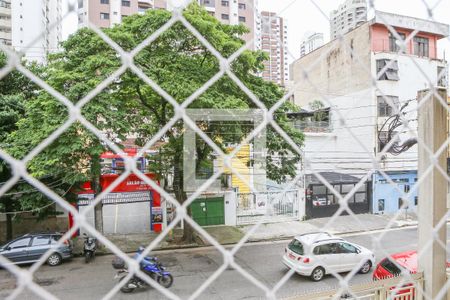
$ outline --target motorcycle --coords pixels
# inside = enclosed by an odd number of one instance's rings
[[[160,262],[158,262],[156,257],[145,257],[140,263],[142,271],[149,276],[159,284],[165,288],[169,288],[173,283],[173,277]],[[133,292],[137,288],[142,288],[148,286],[148,283],[139,277],[135,275],[125,284],[120,288],[121,292],[125,293],[129,293]],[[119,280],[119,282],[123,280],[129,272],[125,265],[124,261],[117,257],[113,262],[113,267],[118,270],[118,271],[114,278]]]
[[[89,237],[84,233],[83,235],[85,240],[84,241],[83,253],[85,258],[85,262],[88,263],[95,257],[96,245],[96,238],[90,237]]]

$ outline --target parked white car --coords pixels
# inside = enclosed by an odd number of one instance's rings
[[[359,273],[365,274],[368,273],[375,262],[375,257],[372,251],[343,239],[324,232],[310,233],[297,236],[291,241],[285,249],[285,253],[283,257],[283,263],[288,267],[295,270],[296,273],[304,276],[308,276],[314,281],[321,281],[326,274],[345,272],[351,271],[356,268],[359,268]]]

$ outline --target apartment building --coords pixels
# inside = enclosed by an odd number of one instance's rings
[[[11,35],[11,4],[10,0],[0,0],[0,44],[8,45],[8,46],[12,44]]]
[[[258,13],[257,4],[257,0],[198,0],[198,3],[203,6],[213,16],[223,23],[232,25],[243,24],[249,29],[249,32],[243,36],[243,39],[250,44],[248,48],[252,50],[261,49],[269,54],[269,61],[265,63],[265,70],[260,75],[267,80],[272,81],[280,85],[284,86],[289,76],[289,63],[287,57],[287,25],[285,21],[274,13],[266,12]],[[79,27],[86,26],[90,22],[99,27],[109,27],[121,22],[122,18],[129,15],[137,13],[143,13],[148,9],[165,9],[172,10],[171,1],[163,0],[78,0],[78,21]]]
[[[342,4],[338,6],[338,9],[334,10],[330,13],[330,40],[336,39],[340,35],[342,35],[348,32],[364,23],[367,19],[367,5],[366,0],[347,0]]]
[[[58,50],[59,44],[62,40],[62,0],[44,0],[40,1],[20,0],[15,0],[10,3],[11,19],[11,45],[16,51],[24,53],[24,59],[40,62],[45,62],[47,54]],[[0,1],[5,6],[0,8],[6,10],[7,1]],[[5,22],[9,20],[4,19]]]
[[[171,1],[163,0],[78,0],[78,21],[79,27],[87,26],[88,21],[99,27],[110,27],[115,24],[120,23],[123,17],[137,13],[143,13],[148,9],[163,9],[172,10]],[[257,19],[256,0],[242,0],[238,1],[232,0],[198,0],[199,4],[203,5],[210,13],[223,23],[236,25],[242,23],[251,30],[243,37],[247,41],[251,41],[254,37]],[[253,45],[253,49],[258,48]]]
[[[261,31],[260,35],[261,43],[261,50],[269,54],[269,58],[264,64],[265,68],[261,75],[265,79],[283,86],[286,84],[289,79],[288,45],[287,40],[288,29],[285,21],[283,18],[272,12],[263,11],[261,14]]]
[[[313,32],[307,32],[304,36],[301,42],[300,49],[300,57],[302,57],[320,47],[324,44],[324,37],[323,33]]]
[[[449,26],[438,22],[383,12],[377,12],[375,17],[344,35],[342,41],[333,40],[315,51],[295,61],[292,66],[295,85],[294,100],[302,107],[307,107],[312,101],[321,100],[325,107],[320,111],[327,114],[326,122],[316,122],[315,130],[305,130],[305,155],[316,172],[326,172],[334,169],[345,175],[350,175],[360,178],[368,174],[373,167],[372,158],[379,154],[381,158],[379,168],[397,184],[398,188],[393,187],[379,171],[371,175],[371,198],[352,198],[348,205],[354,212],[395,213],[400,209],[403,200],[399,190],[407,192],[411,190],[417,179],[418,148],[414,141],[417,128],[417,94],[419,90],[428,89],[430,85],[447,88],[447,78],[439,76],[447,69],[447,62],[438,56],[437,41],[449,37]],[[307,213],[311,216],[322,215],[317,212],[325,210],[330,217],[339,206],[335,198],[326,187],[322,186],[311,192],[310,198],[307,202]],[[402,45],[388,29],[387,24],[395,29],[399,37],[403,39],[417,30],[415,36]],[[409,199],[408,212],[415,211],[417,204],[417,189]],[[408,122],[408,126],[414,133],[402,128],[397,116],[402,115]],[[381,154],[388,142],[393,139],[393,144]],[[344,195],[350,190],[351,186],[347,186],[341,191]],[[308,72],[308,78],[304,78],[304,71]]]

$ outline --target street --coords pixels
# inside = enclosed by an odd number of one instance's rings
[[[42,266],[36,276],[36,281],[57,297],[64,300],[77,299],[100,299],[118,282],[113,279],[115,272],[111,265],[112,256],[99,256],[90,264],[85,264],[82,258],[75,258],[57,267]],[[222,255],[215,249],[210,247],[179,250],[165,251],[154,253],[174,276],[174,284],[169,290],[182,298],[187,298],[194,293],[203,282],[220,267],[223,262]],[[281,260],[287,241],[270,242],[246,244],[238,252],[235,257],[235,261],[247,271],[269,287],[274,287],[287,271]],[[264,293],[236,271],[232,269],[227,269],[200,295],[198,299],[255,299],[264,298]],[[313,282],[309,279],[294,274],[277,293],[278,298],[296,295],[305,291],[317,291],[331,288],[337,285],[339,281],[330,275],[320,282]],[[386,253],[393,253],[417,248],[417,228],[403,228],[386,232],[380,243]],[[380,232],[351,235],[344,238],[375,251],[377,262],[384,256],[383,251],[372,247],[372,237],[380,236]],[[113,299],[166,299],[160,293],[152,288],[136,290],[133,294],[123,294],[119,292]],[[15,284],[15,278],[5,270],[0,270],[0,298],[6,298],[12,291]],[[364,275],[358,274],[352,279],[351,283],[371,281],[371,273]],[[36,295],[27,290],[18,297],[21,299],[36,299]]]

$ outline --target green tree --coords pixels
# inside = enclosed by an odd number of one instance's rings
[[[83,108],[82,114],[98,128],[117,141],[123,140],[128,133],[138,137],[137,142],[143,144],[151,139],[175,115],[173,106],[133,72],[127,70]],[[134,63],[150,78],[180,104],[220,70],[220,62],[180,23],[176,23],[134,57]],[[49,58],[47,82],[75,103],[122,65],[117,53],[90,29],[81,29],[62,45],[64,51]],[[78,180],[85,178],[98,179],[97,167],[88,169],[86,165],[95,165],[104,147],[95,137],[80,125],[76,123],[30,163],[29,170],[40,175],[49,174],[72,173]],[[16,142],[22,134],[28,136],[14,149],[17,154],[25,152],[20,148],[30,149],[46,136],[58,128],[67,117],[65,107],[44,93],[25,105],[29,117],[19,122],[19,129],[11,136]],[[195,2],[184,11],[184,16],[224,57],[228,57],[245,44],[240,37],[248,30],[242,25],[233,26],[222,24]],[[183,183],[183,122],[176,122],[161,138],[160,154],[152,165],[161,176],[167,171],[173,174],[173,190],[178,201],[182,204],[187,198]],[[168,11],[150,10],[143,15],[135,15],[125,18],[121,24],[103,31],[124,49],[130,51],[169,20],[172,16]],[[283,95],[283,89],[254,75],[261,70],[267,55],[259,51],[245,51],[232,64],[232,70],[251,91],[270,109]],[[210,108],[233,109],[257,108],[247,96],[229,77],[224,76],[200,95],[188,108]],[[289,150],[289,145],[270,127],[268,131],[268,151],[267,172],[272,180],[283,181],[294,176],[296,171],[295,164],[301,158]],[[238,143],[250,130],[250,126],[225,126],[215,123],[204,123],[200,126],[223,150],[228,143]],[[285,113],[293,109],[288,102],[275,113],[275,120],[293,139],[298,145],[302,145],[303,135],[291,127]],[[213,151],[204,143],[198,142],[196,151],[197,167],[211,159]],[[193,239],[193,229],[185,225],[184,239],[188,241]]]
[[[24,104],[26,100],[37,94],[40,91],[32,81],[18,71],[13,70],[0,81],[0,148],[7,149],[8,147],[7,139],[8,135],[17,130],[17,122],[26,117]],[[35,189],[32,189],[22,180],[9,191],[0,197],[0,212],[6,213],[6,238],[10,240],[13,236],[13,230],[12,221],[14,214],[10,213],[16,211],[36,209],[48,203],[48,199],[41,195],[37,196]],[[12,177],[11,169],[6,162],[0,159],[0,185],[4,183]],[[27,63],[26,66],[36,74],[43,75],[43,67],[33,63]],[[6,56],[0,52],[0,68],[6,65]],[[48,209],[39,211],[40,217],[45,215],[51,211]],[[29,192],[34,190],[34,194]]]
[[[319,100],[314,100],[314,101],[309,103],[310,108],[314,110],[314,121],[321,122],[321,121],[325,121],[327,118],[327,113],[322,109],[325,107],[323,103]]]

